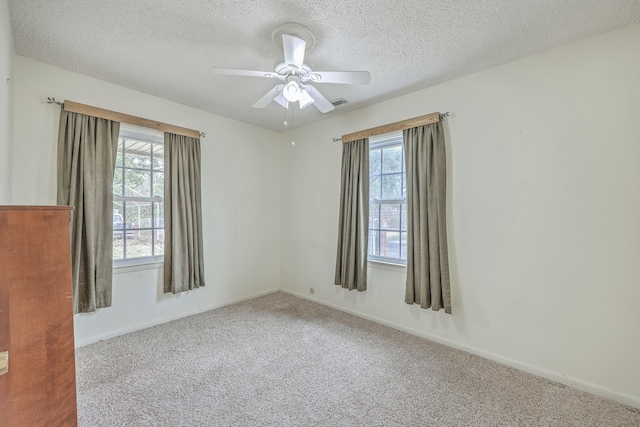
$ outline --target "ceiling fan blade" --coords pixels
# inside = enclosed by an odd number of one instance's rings
[[[282,91],[282,85],[277,85],[272,89],[265,95],[255,103],[251,106],[254,108],[264,108],[278,96]]]
[[[317,107],[321,113],[326,113],[334,109],[335,107],[318,91],[313,86],[309,85],[304,86],[305,89],[313,99],[314,101],[313,105]]]
[[[243,70],[238,69],[220,68],[213,68],[212,72],[217,74],[232,75],[252,77],[271,77],[269,76],[277,77],[276,73],[272,72],[265,71]]]
[[[282,89],[279,94],[275,97],[274,101],[275,101],[279,104],[286,109],[287,109],[289,105],[289,101],[285,98]]]
[[[365,71],[313,71],[311,80],[317,83],[329,83],[352,84],[361,84],[365,85],[370,83],[371,77],[369,72]],[[319,75],[320,79],[316,80],[313,75]]]
[[[285,64],[290,66],[293,65],[298,69],[302,69],[303,65],[304,58],[306,45],[305,41],[296,37],[290,35],[284,34],[282,36],[283,46],[284,52]]]

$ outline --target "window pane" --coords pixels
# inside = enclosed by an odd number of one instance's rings
[[[151,153],[151,143],[128,139],[125,139],[125,155],[124,157],[125,167],[144,169],[151,170],[151,161],[150,157]]]
[[[150,172],[130,169],[125,169],[125,196],[134,197],[150,197]]]
[[[113,259],[116,260],[122,260],[124,257],[124,243],[122,237],[122,232],[117,233],[117,235],[115,230],[114,229],[113,246]]]
[[[384,146],[377,148],[370,149],[369,171],[370,175],[370,192],[369,239],[368,252],[371,256],[375,256],[387,258],[391,261],[400,260],[401,251],[406,251],[406,204],[401,203],[406,193],[404,179],[404,151],[399,139],[397,145]],[[395,143],[390,137],[385,140],[381,140],[381,144]],[[401,232],[404,237],[404,241],[401,240]]]
[[[153,227],[155,228],[159,228],[163,229],[164,227],[164,203],[162,202],[155,202],[154,205],[154,223]]]
[[[124,259],[123,224],[123,218],[121,212],[123,212],[123,206],[122,202],[114,202],[113,207],[113,259]]]
[[[382,176],[382,200],[397,199],[402,199],[401,186],[401,182],[402,178],[401,173],[396,174]]]
[[[401,206],[401,229],[404,231],[408,230],[407,229],[407,207],[406,203],[403,203]]]
[[[160,144],[154,144],[153,147],[153,163],[152,165],[154,170],[163,171],[164,169],[164,146]]]
[[[380,256],[398,258],[400,255],[399,247],[400,233],[398,232],[380,231]]]
[[[154,252],[154,256],[163,255],[164,253],[164,231],[163,229],[161,230],[156,230],[154,231],[155,235]]]
[[[370,205],[369,216],[369,229],[373,230],[375,229],[379,229],[380,222],[379,221],[379,210],[380,208],[378,204],[372,204],[374,205]]]
[[[154,208],[154,256],[160,255],[164,255],[164,239],[165,235],[164,230],[164,202],[156,202],[153,204]]]
[[[382,162],[382,169],[383,173],[402,172],[402,158],[403,146],[395,146],[393,147],[383,149]]]
[[[151,202],[138,202],[128,201],[126,204],[126,228],[130,229],[151,228],[152,221]]]
[[[380,229],[395,230],[400,230],[400,204],[384,204],[380,206],[381,213],[380,216]]]
[[[153,172],[153,197],[159,197],[163,198],[164,196],[164,173],[162,172]]]
[[[122,182],[123,177],[122,168],[118,167],[116,167],[114,173],[113,192],[114,194],[122,196],[123,184],[123,180]]]
[[[401,196],[402,199],[406,199],[406,175],[404,172],[401,176],[402,180]]]
[[[127,245],[127,250],[126,257],[128,258],[147,257],[152,256],[152,230],[139,230],[135,232],[135,236],[132,238],[128,238],[126,243]]]
[[[381,176],[375,176],[370,178],[370,200],[379,200],[381,197],[380,191],[381,189],[380,180]]]
[[[113,236],[114,240],[117,239],[122,239],[123,235],[123,214],[122,216],[123,208],[123,202],[114,201],[113,206]],[[114,247],[114,255],[115,253],[115,245]]]
[[[374,255],[376,256],[380,255],[379,247],[379,233],[378,231],[370,230],[369,233],[368,252],[370,255]]]
[[[401,258],[406,260],[407,258],[407,234],[406,232],[402,232],[401,235]]]
[[[151,198],[164,198],[164,146],[160,143],[141,140],[136,137],[121,136],[118,141],[118,150],[116,160],[117,166],[114,173],[114,196],[121,200],[114,201],[113,211],[114,223],[114,260],[122,260],[160,255],[164,254],[164,206],[162,202],[153,202]]]
[[[381,172],[381,151],[382,150],[379,149],[375,150],[371,150],[370,153],[369,166],[370,164],[370,175],[379,175]]]
[[[119,137],[118,144],[116,159],[116,166],[122,166],[123,157],[123,139]]]

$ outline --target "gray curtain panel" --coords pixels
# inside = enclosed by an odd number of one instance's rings
[[[369,140],[366,138],[343,144],[341,176],[341,188],[337,253],[335,276],[335,284],[350,290],[366,291],[367,271],[369,204]]]
[[[112,220],[113,200],[113,179],[120,123],[63,110],[60,115],[58,141],[57,176],[57,205],[69,205],[74,207],[71,225],[71,247],[73,290],[74,313],[96,311],[96,309],[110,306],[112,297],[112,274],[113,226]]]
[[[431,308],[436,311],[444,308],[446,313],[451,313],[451,300],[446,226],[446,164],[445,141],[442,122],[403,130],[406,169],[407,223],[408,227],[407,244],[407,276],[405,302],[409,304],[418,304],[423,308]]]
[[[199,139],[168,133],[164,133],[165,151],[165,205],[164,212],[165,234],[164,273],[164,292],[177,293],[198,288],[205,285],[204,274],[201,199],[201,155]]]

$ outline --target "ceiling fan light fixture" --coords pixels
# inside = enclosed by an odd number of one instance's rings
[[[283,94],[286,100],[290,102],[295,102],[299,100],[301,95],[301,91],[299,86],[296,81],[289,81],[283,89]]]
[[[303,89],[300,94],[299,100],[299,104],[300,102],[299,108],[302,109],[314,103],[314,99],[311,96],[307,91]]]

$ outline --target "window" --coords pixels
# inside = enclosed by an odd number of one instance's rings
[[[164,251],[164,154],[164,133],[121,123],[113,187],[113,257],[115,265],[126,265],[132,263],[162,261]]]
[[[384,134],[370,139],[370,203],[369,226],[369,245],[368,249],[369,259],[406,265],[407,232],[405,168],[402,131]]]

